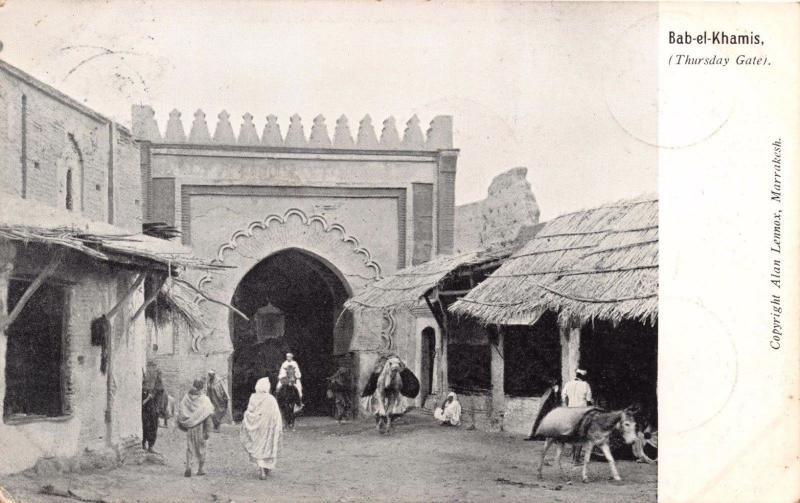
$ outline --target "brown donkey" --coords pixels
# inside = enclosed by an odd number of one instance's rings
[[[614,480],[621,480],[609,447],[609,438],[615,430],[619,431],[627,444],[632,444],[636,439],[636,424],[634,416],[635,412],[631,407],[624,410],[605,412],[599,409],[589,408],[580,419],[575,428],[567,435],[562,432],[548,431],[540,426],[537,434],[546,438],[545,444],[538,469],[538,476],[542,479],[542,469],[546,453],[554,442],[556,446],[556,460],[562,478],[566,478],[561,462],[561,457],[564,445],[568,442],[583,445],[582,482],[588,482],[587,467],[592,452],[595,446],[599,446],[609,463]],[[548,419],[546,416],[541,425],[546,425]],[[553,410],[549,415],[567,407]]]

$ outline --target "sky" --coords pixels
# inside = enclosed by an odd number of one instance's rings
[[[268,114],[276,114],[285,133],[290,115],[301,114],[307,133],[316,114],[324,114],[331,132],[337,117],[346,114],[355,133],[359,119],[369,112],[379,133],[382,120],[393,114],[401,131],[411,114],[417,114],[425,127],[435,115],[453,115],[455,147],[460,149],[455,199],[458,205],[484,198],[492,177],[513,167],[525,166],[544,220],[571,211],[656,191],[658,151],[652,144],[657,131],[655,43],[655,4],[466,2],[442,4],[431,2],[297,2],[67,1],[7,0],[0,10],[1,58],[123,124],[129,125],[131,104],[151,104],[163,132],[170,110],[180,109],[187,132],[195,109],[203,108],[213,133],[217,112],[227,110],[236,131],[243,113],[253,113],[259,133]]]

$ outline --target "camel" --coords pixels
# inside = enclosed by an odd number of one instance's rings
[[[389,432],[392,427],[392,420],[405,414],[406,408],[402,396],[414,398],[418,395],[420,387],[419,382],[413,372],[409,370],[398,356],[391,355],[379,359],[367,384],[362,393],[362,405],[367,412],[375,416],[377,430],[382,434]]]
[[[566,479],[561,462],[561,456],[565,442],[583,444],[582,482],[588,483],[587,466],[595,446],[599,447],[609,463],[613,479],[617,481],[621,480],[608,443],[609,438],[614,431],[619,431],[627,444],[632,444],[637,438],[635,412],[631,407],[621,410],[606,412],[594,407],[559,407],[547,414],[535,433],[546,438],[538,469],[538,476],[541,480],[545,456],[551,445],[556,444],[556,458],[561,477]]]

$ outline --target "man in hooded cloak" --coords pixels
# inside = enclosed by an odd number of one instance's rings
[[[177,421],[179,428],[187,432],[187,443],[185,476],[190,478],[193,458],[197,456],[199,467],[196,475],[206,475],[203,469],[206,458],[206,442],[209,437],[209,432],[213,424],[211,418],[215,408],[203,391],[205,384],[202,380],[198,379],[194,381],[192,389],[184,396],[179,406]]]
[[[255,387],[255,392],[251,396],[241,424],[240,441],[254,463],[259,467],[261,480],[265,479],[270,470],[275,469],[280,439],[283,426],[279,407],[276,399],[270,392],[271,386],[269,378],[265,377],[258,380]]]
[[[213,369],[208,371],[208,377],[207,394],[213,405],[215,410],[212,419],[215,431],[219,431],[220,426],[227,414],[228,408],[228,402],[229,398],[224,384],[221,379],[217,377]]]

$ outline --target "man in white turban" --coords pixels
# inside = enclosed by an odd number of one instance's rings
[[[301,402],[303,398],[303,392],[301,379],[302,377],[298,363],[294,359],[293,353],[286,353],[286,359],[280,366],[276,391],[282,387],[284,381],[288,381],[294,378],[294,385],[298,391]]]
[[[254,463],[259,467],[261,480],[265,479],[270,470],[275,468],[283,424],[280,411],[276,398],[270,393],[271,386],[268,377],[257,380],[255,391],[251,396],[241,424],[240,441]]]
[[[577,369],[574,379],[566,383],[562,391],[562,398],[565,406],[570,407],[586,407],[593,404],[593,399],[590,385],[586,381],[587,370],[581,369]],[[572,452],[574,465],[581,465],[582,448],[582,444],[574,443]]]
[[[585,407],[592,404],[593,400],[591,388],[586,381],[586,370],[581,369],[577,369],[575,378],[564,386],[562,393],[562,398],[566,407]]]

